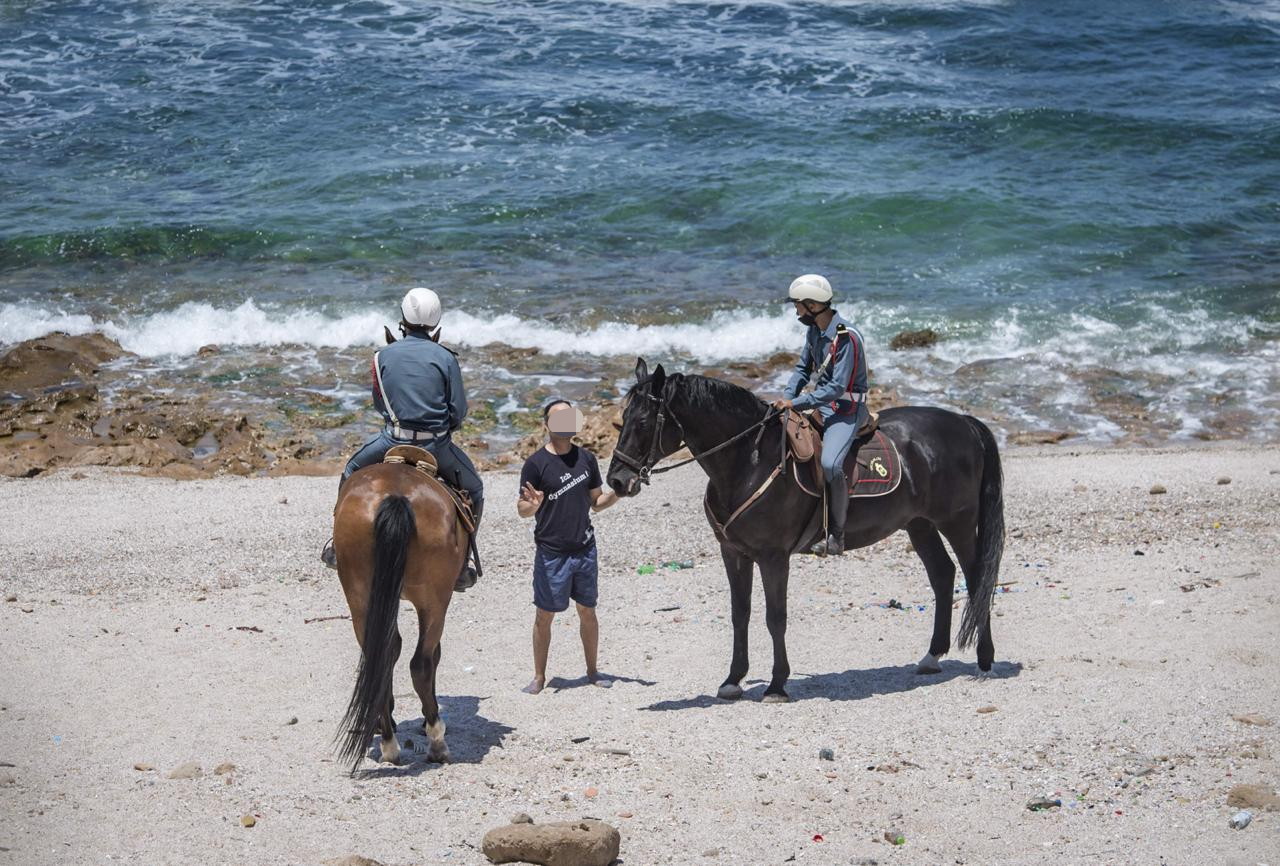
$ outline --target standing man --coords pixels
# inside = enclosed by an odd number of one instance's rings
[[[400,328],[403,338],[374,353],[372,386],[374,405],[384,418],[385,427],[359,450],[345,466],[340,485],[357,470],[381,462],[388,450],[397,445],[418,445],[436,458],[439,478],[468,492],[472,504],[477,529],[483,509],[483,484],[468,456],[451,439],[451,434],[462,426],[468,407],[459,364],[454,352],[439,343],[442,309],[438,294],[427,288],[413,288],[402,299]],[[475,583],[475,570],[468,564],[456,582],[455,591],[464,591]],[[322,553],[322,560],[330,567],[337,567],[331,539]]]
[[[848,484],[843,465],[857,431],[868,418],[866,400],[868,388],[867,367],[862,336],[832,307],[833,291],[827,279],[817,273],[797,277],[790,285],[787,302],[792,303],[798,318],[808,328],[802,353],[782,399],[773,404],[778,409],[806,410],[816,408],[823,422],[822,463],[827,489],[827,537],[814,544],[809,551],[820,556],[843,554],[849,494]],[[800,393],[812,377],[816,380],[810,392]]]
[[[582,413],[566,400],[556,399],[544,406],[544,426],[548,433],[548,443],[528,458],[522,468],[517,512],[523,518],[536,517],[534,534],[536,546],[533,579],[535,614],[533,634],[534,678],[522,691],[536,695],[545,687],[553,615],[567,609],[570,599],[576,603],[589,683],[606,688],[612,683],[600,674],[597,667],[598,623],[595,611],[598,593],[598,575],[596,545],[589,511],[601,511],[618,500],[613,490],[603,490],[597,459],[590,451],[573,443],[572,438],[582,427]]]

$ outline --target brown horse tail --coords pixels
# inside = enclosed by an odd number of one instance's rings
[[[354,690],[339,730],[346,731],[339,748],[340,757],[352,762],[353,773],[363,757],[366,746],[377,731],[382,713],[389,712],[393,669],[398,652],[397,621],[409,545],[416,534],[416,524],[411,504],[404,495],[389,495],[379,504],[374,523],[374,565],[365,617],[361,659]]]
[[[975,427],[983,448],[983,469],[981,478],[977,527],[977,580],[964,611],[957,641],[959,648],[966,648],[972,644],[977,634],[988,622],[998,580],[999,570],[1004,544],[1003,484],[1001,463],[997,443],[989,428],[976,418],[968,417],[968,421]]]

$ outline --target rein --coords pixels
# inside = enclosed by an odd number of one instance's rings
[[[661,457],[658,453],[661,446],[662,433],[669,408],[667,398],[659,398],[648,392],[644,397],[658,403],[658,408],[654,434],[645,459],[641,461],[615,448],[614,453],[623,463],[637,472],[641,485],[650,483],[650,476],[670,471],[720,451],[754,431],[760,430],[756,440],[756,449],[752,455],[752,463],[757,463],[759,443],[765,424],[783,414],[772,407],[767,408],[765,417],[726,440],[711,448],[682,461],[659,468],[654,467]],[[672,419],[681,430],[680,445],[687,447],[682,426],[672,415]]]

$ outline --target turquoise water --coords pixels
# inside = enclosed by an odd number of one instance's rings
[[[832,277],[845,312],[863,326],[879,373],[916,400],[982,407],[1036,426],[1066,421],[1106,439],[1115,432],[1086,418],[1095,397],[1075,373],[1086,366],[1114,372],[1172,420],[1230,406],[1251,410],[1272,436],[1280,425],[1280,11],[1265,2],[847,3],[506,2],[502,3],[24,2],[0,6],[0,343],[52,330],[105,329],[145,357],[190,358],[206,342],[262,348],[290,344],[355,351],[371,344],[406,287],[437,287],[450,310],[445,333],[465,349],[494,341],[608,361],[649,351],[686,364],[753,358],[798,345],[798,329],[773,304],[794,274],[816,270]],[[889,353],[894,332],[926,325],[945,336],[935,352]]]

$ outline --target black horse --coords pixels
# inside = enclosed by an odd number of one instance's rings
[[[766,601],[766,622],[775,648],[772,676],[763,701],[789,701],[785,688],[790,673],[785,644],[789,558],[821,532],[820,501],[802,490],[790,473],[779,474],[766,484],[785,458],[779,419],[770,407],[746,389],[711,377],[666,373],[659,364],[651,376],[643,358],[636,365],[637,383],[627,395],[617,447],[606,477],[618,495],[635,496],[657,462],[686,445],[709,477],[704,506],[719,543],[730,586],[734,637],[731,668],[717,695],[728,700],[742,697],[741,682],[748,669],[747,642],[753,564],[759,564]],[[938,659],[949,651],[955,567],[941,540],[945,536],[960,561],[969,595],[956,643],[963,649],[977,640],[978,669],[989,673],[995,656],[989,618],[1004,542],[1002,474],[997,444],[989,428],[973,417],[930,407],[899,407],[881,411],[878,427],[898,445],[904,476],[894,492],[853,504],[846,528],[846,548],[864,547],[905,528],[927,571],[935,596],[934,628],[929,648],[917,667],[919,673],[938,673]],[[756,494],[758,498],[742,511],[737,511]]]

